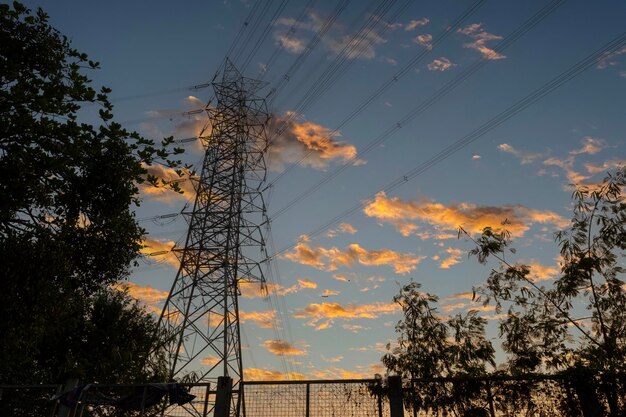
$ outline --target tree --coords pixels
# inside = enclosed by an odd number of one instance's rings
[[[133,376],[122,372],[128,360],[106,361],[107,370],[84,366],[92,352],[99,352],[100,346],[84,346],[96,337],[99,313],[110,311],[113,322],[107,325],[113,337],[122,337],[127,325],[136,325],[133,332],[142,341],[137,346],[148,350],[148,340],[140,338],[141,333],[153,331],[151,318],[130,302],[127,295],[115,293],[109,286],[126,276],[138,257],[144,232],[135,219],[131,206],[139,204],[138,184],[147,181],[157,186],[157,179],[147,175],[146,167],[157,162],[179,170],[182,163],[173,157],[183,151],[172,147],[173,138],[166,138],[159,145],[125,129],[113,120],[112,105],[107,98],[110,89],[93,90],[85,71],[96,70],[99,64],[73,48],[67,38],[49,25],[47,15],[40,9],[33,13],[18,2],[0,5],[0,196],[0,251],[4,260],[0,265],[0,382],[17,383],[61,382],[73,374],[88,379],[115,375],[119,382],[149,377],[133,367]],[[93,125],[79,121],[79,111],[84,103],[97,104],[100,124]]]
[[[478,316],[476,310],[446,318],[440,316],[432,305],[438,302],[437,296],[419,291],[421,286],[418,282],[411,282],[401,288],[399,294],[394,297],[394,302],[401,306],[404,318],[396,324],[396,331],[399,335],[396,348],[387,347],[391,352],[382,357],[382,361],[388,372],[399,375],[410,380],[421,379],[413,387],[412,397],[406,399],[407,406],[426,411],[430,410],[435,412],[451,408],[467,412],[472,409],[476,398],[482,396],[480,386],[458,383],[451,385],[439,382],[429,383],[423,380],[437,378],[478,376],[487,374],[487,365],[495,366],[493,345],[485,336],[485,319]]]
[[[626,203],[624,191],[626,184],[626,167],[622,167],[613,174],[609,174],[600,185],[579,187],[573,194],[574,204],[573,216],[569,229],[556,234],[562,260],[561,274],[550,287],[540,286],[530,278],[531,266],[509,262],[505,257],[510,245],[509,234],[504,230],[496,231],[487,227],[476,241],[466,233],[477,245],[470,253],[483,263],[494,257],[498,264],[497,269],[493,269],[484,285],[475,289],[484,303],[494,302],[498,311],[507,306],[506,316],[499,324],[504,350],[509,354],[508,367],[511,373],[558,372],[570,375],[571,384],[579,398],[585,416],[605,415],[605,405],[612,416],[622,415],[626,406],[623,401],[626,386],[616,376],[626,371],[626,289],[624,281],[624,251],[626,247]]]
[[[563,415],[602,416],[622,416],[626,410],[626,285],[624,281],[624,253],[626,245],[626,166],[605,177],[601,184],[580,187],[573,193],[574,207],[570,228],[555,234],[561,257],[561,274],[548,286],[532,280],[532,266],[512,262],[508,258],[515,253],[505,222],[499,230],[487,227],[477,239],[462,228],[460,232],[476,244],[470,252],[481,264],[495,263],[485,283],[474,290],[476,300],[495,305],[496,312],[505,316],[499,320],[499,331],[507,361],[487,376],[507,378],[507,383],[498,383],[496,400],[488,399],[492,416],[496,409],[513,415],[523,409],[532,412],[547,403],[553,404],[550,413]],[[422,409],[453,411],[458,414],[475,412],[474,406],[487,389],[479,392],[470,390],[456,379],[448,389],[441,378],[465,376],[473,378],[487,375],[486,364],[494,366],[492,346],[484,335],[485,321],[472,312],[445,319],[439,316],[433,304],[439,300],[435,295],[419,292],[420,285],[413,282],[403,287],[394,299],[402,308],[405,317],[397,324],[398,346],[381,359],[388,371],[412,379],[422,379],[408,405]],[[558,379],[538,383],[533,379],[537,373],[555,375]]]

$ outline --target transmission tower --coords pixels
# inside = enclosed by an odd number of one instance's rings
[[[262,227],[266,222],[266,211],[261,191],[266,174],[264,155],[267,146],[266,125],[269,118],[265,102],[254,94],[265,84],[259,81],[243,77],[228,59],[225,64],[221,81],[213,83],[217,105],[205,108],[209,115],[208,136],[201,137],[206,149],[199,180],[196,185],[196,197],[192,211],[186,213],[189,225],[185,246],[178,251],[180,266],[160,318],[160,328],[176,337],[169,350],[170,380],[186,377],[194,382],[210,382],[212,390],[216,389],[218,380],[232,382],[232,394],[225,404],[220,404],[219,394],[208,409],[229,406],[229,416],[243,415],[243,380],[238,304],[239,282],[243,280],[265,283],[261,264],[267,257]],[[190,409],[191,416],[197,412]]]

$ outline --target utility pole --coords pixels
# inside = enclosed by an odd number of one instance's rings
[[[218,395],[209,406],[209,415],[221,414],[237,417],[244,414],[243,391],[243,372],[241,352],[238,297],[240,280],[265,283],[261,265],[267,258],[262,227],[267,224],[266,211],[261,191],[266,175],[264,155],[267,146],[266,127],[269,118],[265,101],[254,95],[265,83],[243,77],[231,62],[226,60],[221,81],[212,83],[217,101],[215,107],[207,106],[210,122],[205,130],[211,133],[201,138],[206,149],[199,181],[195,184],[196,194],[193,210],[185,214],[189,224],[185,247],[178,250],[180,266],[159,321],[160,329],[175,337],[169,348],[170,380],[185,378],[194,382],[209,382]],[[201,415],[204,413],[191,410],[189,415]]]

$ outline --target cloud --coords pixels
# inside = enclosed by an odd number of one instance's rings
[[[276,33],[275,38],[279,46],[283,48],[292,53],[296,54],[302,52],[305,48],[306,40],[292,36]]]
[[[349,59],[361,59],[370,60],[376,56],[375,45],[383,44],[387,41],[379,35],[373,30],[363,33],[356,37],[352,35],[345,35],[338,38],[329,37],[324,39],[330,51],[338,55],[343,53]]]
[[[169,295],[168,291],[159,290],[149,286],[142,286],[129,281],[124,281],[114,285],[115,288],[121,291],[126,291],[129,295],[138,300],[145,306],[148,311],[157,314],[161,314],[162,308],[158,305],[166,300]]]
[[[557,265],[549,266],[543,265],[534,261],[526,264],[529,266],[530,272],[529,276],[531,280],[536,282],[538,281],[549,280],[553,278],[561,272],[561,268]]]
[[[446,252],[450,256],[441,261],[439,267],[442,269],[448,269],[452,266],[460,263],[460,260],[464,252],[463,250],[451,248],[446,248]]]
[[[316,328],[316,330],[320,330],[328,328],[338,319],[350,321],[356,319],[376,319],[382,315],[393,314],[400,311],[400,306],[396,304],[388,304],[377,302],[378,303],[358,305],[350,304],[344,306],[338,303],[313,303],[302,309],[295,311],[294,316],[297,319],[303,319],[307,320],[307,325]]]
[[[463,47],[477,50],[485,59],[492,60],[497,60],[506,58],[506,56],[497,52],[494,50],[486,46],[487,41],[502,40],[502,37],[497,35],[492,34],[485,31],[480,23],[475,23],[459,29],[457,31],[473,39],[473,42],[465,43]]]
[[[334,357],[326,357],[323,355],[321,355],[321,358],[326,362],[333,363],[337,363],[342,361],[344,357],[345,356],[341,355]]]
[[[317,284],[314,282],[310,280],[306,279],[298,279],[298,288],[301,289],[305,288],[308,289],[315,289],[317,288]]]
[[[239,318],[242,323],[250,321],[260,328],[273,328],[276,324],[276,314],[274,310],[262,311],[258,312],[254,311],[252,312],[247,312],[240,310],[239,313]]]
[[[332,367],[325,370],[316,370],[311,372],[312,376],[317,379],[360,379],[371,378],[372,376],[371,372],[367,371],[352,371],[336,367]]]
[[[142,247],[140,250],[141,254],[157,261],[162,262],[176,269],[178,269],[180,265],[180,261],[172,250],[175,246],[175,242],[169,241],[164,242],[147,238],[142,241]]]
[[[337,270],[338,266],[350,267],[356,263],[367,266],[376,266],[387,265],[392,267],[397,274],[405,274],[415,269],[416,265],[425,257],[417,257],[413,254],[409,253],[399,253],[388,249],[376,250],[368,250],[355,243],[350,245],[344,250],[334,247],[328,249],[318,246],[310,246],[305,243],[299,243],[292,252],[285,254],[284,258],[304,265],[308,265],[322,270],[331,271]]]
[[[444,57],[440,57],[440,58],[435,59],[429,64],[427,66],[430,71],[442,71],[440,72],[446,71],[456,66],[457,64],[452,63],[450,60]]]
[[[410,31],[415,29],[418,27],[426,26],[430,21],[429,19],[425,17],[425,18],[415,20],[411,20],[407,25],[406,23],[405,29],[406,31]]]
[[[541,157],[543,155],[536,153],[524,152],[516,149],[512,146],[503,142],[502,144],[498,145],[498,150],[507,153],[511,154],[519,158],[522,165],[533,163],[536,159]]]
[[[330,229],[326,234],[327,237],[331,238],[336,236],[340,233],[348,234],[352,234],[352,235],[357,233],[357,229],[355,227],[348,223],[342,223],[335,229]]]
[[[416,36],[413,41],[418,44],[427,48],[428,49],[432,49],[432,40],[433,38],[431,34],[422,34]]]
[[[321,170],[326,168],[330,161],[337,160],[344,162],[351,162],[358,163],[356,146],[336,140],[341,134],[337,131],[333,131],[321,125],[305,121],[300,123],[294,113],[288,112],[283,116],[279,116],[271,120],[269,130],[277,133],[272,137],[269,152],[270,160],[272,164],[272,169],[278,171],[282,170],[285,163],[295,163]]]
[[[211,367],[215,365],[220,362],[220,358],[212,356],[208,356],[206,357],[201,359],[201,363],[202,365]]]
[[[609,67],[618,65],[618,62],[614,59],[622,54],[626,54],[626,46],[620,49],[612,52],[605,53],[599,60],[596,66],[596,68],[601,70],[605,69]]]
[[[294,380],[302,380],[307,379],[305,375],[301,373],[293,372],[283,373],[283,372],[264,369],[259,368],[245,367],[244,370],[244,374],[245,380],[250,381],[271,381]]]
[[[344,324],[343,323],[342,328],[353,333],[358,333],[362,330],[369,329],[361,325],[349,324]]]
[[[296,293],[304,289],[317,289],[317,283],[307,279],[298,279],[298,282],[290,287],[286,287],[277,283],[267,282],[263,284],[255,281],[240,281],[239,285],[242,298],[263,298],[272,295],[284,296],[288,294]]]
[[[335,24],[332,29],[325,34],[322,38],[322,45],[329,51],[335,54],[342,54],[349,59],[364,59],[368,60],[376,57],[375,45],[381,44],[386,42],[374,29],[356,34],[345,34],[341,25]],[[303,37],[294,37],[295,30],[310,32],[310,36],[317,36],[314,32],[319,32],[325,24],[325,19],[314,12],[310,12],[306,20],[298,22],[295,18],[287,17],[278,19],[275,24],[279,29],[274,33],[274,37],[277,41],[278,46],[282,47],[292,53],[301,53],[308,45],[310,40]],[[387,28],[394,28],[394,24],[390,24],[384,21],[379,17],[373,15],[369,18],[378,23],[382,23]],[[289,29],[285,30],[287,26]]]
[[[333,290],[329,289],[325,289],[322,293],[321,296],[326,297],[331,296],[335,296],[340,294],[340,291]]]
[[[602,139],[586,136],[581,140],[582,146],[569,152],[567,157],[561,158],[555,157],[549,158],[543,161],[544,165],[551,166],[556,166],[560,168],[564,171],[569,183],[570,184],[581,185],[590,177],[578,171],[577,171],[574,166],[577,157],[584,154],[593,155],[598,153],[607,147],[606,142]],[[591,165],[591,171],[587,171],[593,175],[593,168],[596,166]]]
[[[585,136],[582,140],[582,147],[577,149],[570,151],[569,155],[576,155],[587,154],[592,155],[598,153],[607,147],[606,141],[602,139],[596,138],[589,136]]]
[[[211,126],[207,112],[204,111],[192,114],[181,114],[181,110],[155,110],[147,113],[148,117],[159,119],[169,119],[169,123],[174,123],[173,129],[167,133],[160,129],[155,121],[149,120],[141,123],[139,126],[141,130],[145,135],[159,140],[165,137],[172,136],[177,140],[210,136],[211,132]],[[184,107],[188,110],[195,110],[208,107],[206,103],[194,96],[190,95],[185,98]],[[192,141],[195,151],[201,152],[205,151],[201,140]]]
[[[303,356],[307,355],[306,349],[298,348],[285,341],[279,340],[266,340],[261,346],[265,348],[270,352],[278,356]]]
[[[601,164],[597,164],[589,163],[584,164],[585,168],[589,174],[594,175],[601,173],[607,173],[608,171],[626,166],[626,159],[612,159],[614,160],[605,161]]]
[[[384,192],[379,192],[374,200],[365,206],[364,212],[367,216],[376,218],[380,222],[392,224],[403,236],[408,236],[420,227],[413,221],[420,221],[445,232],[456,232],[460,226],[470,233],[479,234],[485,227],[500,228],[503,221],[507,220],[506,229],[515,237],[520,237],[535,223],[552,224],[562,229],[569,224],[567,220],[554,212],[531,209],[520,205],[497,206],[480,206],[469,203],[452,204],[448,206],[428,200],[420,201],[404,201],[397,197],[388,198]],[[424,238],[436,237],[440,239],[456,237],[456,233],[419,234]]]
[[[345,274],[334,274],[333,277],[335,280],[343,282],[349,282],[352,280]]]
[[[139,184],[139,188],[143,195],[153,200],[166,203],[170,203],[188,199],[191,196],[195,196],[195,190],[192,182],[197,179],[197,176],[192,176],[190,172],[186,170],[182,170],[180,175],[174,169],[161,165],[156,164],[149,166],[143,165],[147,172],[146,175],[156,177],[158,186],[156,187],[147,182]],[[171,189],[168,184],[177,183],[183,193],[179,193]]]

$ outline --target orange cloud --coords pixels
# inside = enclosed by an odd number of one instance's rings
[[[205,366],[209,366],[211,367],[215,365],[220,362],[220,359],[216,357],[212,356],[207,356],[209,357],[206,357],[201,360],[201,364]]]
[[[263,311],[259,312],[247,312],[240,310],[239,313],[239,318],[242,324],[243,323],[250,321],[254,322],[258,327],[265,328],[271,328],[275,325],[276,321],[276,315],[274,310]]]
[[[431,71],[439,71],[443,72],[448,70],[458,65],[454,63],[449,60],[450,59],[443,57],[439,57],[441,58],[434,59],[431,63],[427,65],[427,68]]]
[[[556,166],[562,169],[565,173],[569,184],[580,185],[586,185],[592,188],[596,186],[595,184],[586,184],[584,183],[590,176],[577,171],[574,167],[575,161],[578,156],[586,154],[591,155],[597,154],[608,146],[606,142],[602,139],[587,136],[582,139],[582,146],[569,152],[567,157],[562,158],[554,157],[546,159],[543,163],[548,166]],[[590,164],[585,164],[585,167],[590,175],[596,174],[602,170],[601,166]],[[609,162],[604,164],[610,169],[613,165]],[[618,160],[613,162],[619,163]]]
[[[335,320],[339,319],[343,320],[366,319],[376,319],[382,315],[393,314],[400,311],[400,307],[396,304],[372,303],[374,304],[355,305],[351,304],[343,306],[338,303],[320,303],[322,304],[313,303],[302,309],[296,311],[294,315],[295,319],[303,319],[308,320],[306,324],[320,330],[330,327]]]
[[[298,279],[298,287],[301,288],[311,289],[315,289],[317,288],[317,284],[314,282],[310,280],[306,279]]]
[[[416,36],[413,41],[418,44],[425,47],[430,50],[431,48],[432,50],[432,40],[433,38],[431,34],[422,34]]]
[[[298,348],[285,341],[281,340],[266,340],[261,346],[267,349],[269,352],[279,356],[283,356],[287,355],[292,356],[302,356],[307,355],[306,350]]]
[[[121,291],[126,291],[129,295],[143,303],[148,311],[157,314],[161,314],[162,308],[158,306],[161,302],[165,301],[169,295],[169,292],[156,289],[149,286],[143,286],[127,281],[115,284],[113,287]]]
[[[340,355],[336,357],[326,357],[323,355],[321,355],[321,358],[325,361],[331,363],[336,363],[341,362],[342,359],[343,361],[344,356]]]
[[[502,37],[497,35],[492,34],[485,31],[480,23],[477,23],[468,25],[464,28],[458,29],[458,32],[468,36],[474,41],[464,44],[464,47],[477,50],[485,59],[492,60],[497,60],[506,58],[506,56],[497,52],[494,50],[486,46],[487,41],[502,40]]]
[[[538,153],[533,153],[521,151],[506,143],[501,143],[503,144],[498,145],[498,149],[503,152],[511,154],[515,156],[520,159],[520,163],[523,165],[530,164],[542,155]]]
[[[421,26],[425,26],[430,22],[429,18],[421,18],[423,19],[412,20],[407,24],[406,25],[404,29],[407,31],[410,31],[416,29],[416,28]]]
[[[296,293],[304,289],[317,289],[317,283],[307,279],[298,279],[298,283],[290,287],[285,287],[276,283],[267,282],[263,284],[255,281],[240,281],[239,285],[241,296],[245,298],[264,298],[271,295],[275,295],[284,296],[291,293]]]
[[[548,280],[553,278],[561,272],[560,267],[556,266],[547,266],[534,262],[528,263],[530,271],[530,275],[529,276],[532,281],[539,281]]]
[[[443,269],[449,269],[450,267],[459,263],[462,255],[464,252],[463,250],[451,248],[445,250],[451,256],[441,261],[439,267]]]
[[[269,150],[270,160],[272,164],[271,168],[275,170],[282,170],[284,164],[300,162],[303,166],[307,166],[317,169],[325,169],[330,161],[335,160],[346,162],[361,163],[357,159],[357,150],[355,146],[341,142],[336,139],[341,133],[312,122],[299,122],[293,113],[287,113],[286,115],[277,117],[271,121],[270,130],[277,132],[272,138]]]
[[[181,177],[174,169],[164,166],[155,164],[150,166],[143,166],[147,171],[147,175],[153,176],[157,178],[159,186],[156,187],[146,182],[139,185],[140,191],[146,196],[154,200],[167,203],[183,200],[191,196],[195,195],[195,190],[192,182],[198,177],[193,177],[189,171],[183,171]],[[182,194],[174,191],[166,184],[177,183],[182,191]]]
[[[312,371],[311,374],[316,379],[360,379],[372,378],[372,374],[367,371],[352,371],[336,367],[332,367],[326,370]]]
[[[367,266],[375,266],[388,265],[392,267],[397,274],[405,274],[415,269],[416,265],[425,257],[417,257],[410,253],[399,253],[388,249],[376,250],[368,250],[363,248],[358,244],[351,244],[344,250],[334,247],[327,249],[318,246],[316,247],[310,246],[305,243],[300,243],[295,247],[293,252],[285,254],[283,258],[302,264],[329,271],[336,270],[338,266],[350,267],[356,263]]]
[[[339,232],[340,233],[349,234],[353,234],[357,233],[357,229],[355,227],[348,223],[341,223],[338,227],[337,229],[333,229],[329,230],[326,234],[326,236],[331,238],[337,236]]]
[[[285,373],[279,371],[275,371],[258,368],[245,367],[244,370],[244,374],[245,380],[250,381],[272,381],[295,380],[302,380],[307,379],[305,375],[300,373],[293,372]]]
[[[176,243],[172,241],[163,242],[151,239],[145,239],[142,243],[142,247],[140,251],[143,255],[164,263],[176,269],[180,267],[180,262],[172,250]]]
[[[457,231],[460,225],[470,233],[481,233],[485,227],[500,228],[503,221],[508,220],[506,228],[515,237],[522,236],[529,229],[529,225],[533,223],[549,223],[561,228],[568,226],[568,221],[552,211],[543,211],[531,209],[520,205],[495,207],[491,206],[479,206],[467,203],[446,206],[440,203],[429,201],[416,202],[412,201],[404,201],[396,197],[388,198],[384,192],[379,192],[373,201],[366,205],[364,212],[367,216],[376,218],[380,221],[394,225],[399,232],[406,236],[419,227],[411,221],[422,221],[436,228],[450,232]],[[448,233],[439,234],[438,238],[454,238],[457,234]],[[433,234],[419,234],[424,237],[433,237]]]
[[[597,164],[588,163],[584,164],[586,169],[589,174],[594,175],[601,173],[605,173],[613,169],[620,168],[626,166],[626,159],[619,160],[619,159],[612,160],[606,161],[599,165]]]

